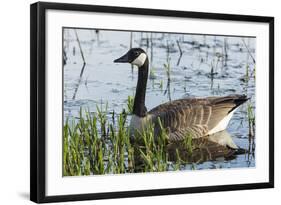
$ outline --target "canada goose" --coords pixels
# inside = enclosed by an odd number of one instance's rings
[[[130,127],[131,130],[140,130],[145,127],[146,124],[150,122],[154,123],[154,132],[156,137],[159,132],[161,127],[158,124],[158,117],[161,120],[163,127],[167,129],[169,133],[169,141],[172,142],[183,140],[189,132],[193,138],[198,138],[208,136],[221,131],[225,130],[236,108],[249,99],[244,95],[232,95],[221,97],[191,98],[182,99],[176,100],[162,104],[149,111],[148,112],[145,106],[145,98],[149,67],[149,61],[146,52],[140,48],[132,48],[125,55],[113,61],[116,63],[129,63],[138,67],[138,78],[136,90]],[[226,144],[226,145],[235,149],[236,145],[232,141]]]

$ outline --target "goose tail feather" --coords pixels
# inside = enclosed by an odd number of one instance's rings
[[[235,106],[228,112],[230,113],[242,104],[246,102],[246,101],[250,99],[251,98],[249,98],[245,95],[237,95],[237,98],[234,98],[234,102]]]

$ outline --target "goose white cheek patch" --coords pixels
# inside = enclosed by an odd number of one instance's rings
[[[130,63],[139,67],[141,67],[144,63],[146,59],[147,56],[145,55],[147,54],[141,53],[135,60]]]

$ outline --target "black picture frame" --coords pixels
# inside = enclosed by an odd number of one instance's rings
[[[132,197],[163,195],[221,191],[269,188],[274,188],[274,18],[272,17],[210,13],[150,9],[138,8],[117,7],[90,5],[57,3],[37,2],[30,6],[30,199],[35,202],[39,203],[84,200],[91,200],[115,198]],[[97,193],[51,196],[46,196],[45,190],[46,186],[45,175],[46,177],[45,157],[46,159],[45,151],[46,145],[45,141],[46,133],[45,121],[46,111],[46,95],[45,91],[46,87],[45,75],[46,73],[45,60],[46,9],[74,11],[111,13],[130,14],[173,17],[203,19],[207,19],[237,21],[258,22],[267,23],[269,27],[269,109],[269,182],[232,185],[208,186],[188,188],[176,188],[152,190],[131,191],[121,192]]]

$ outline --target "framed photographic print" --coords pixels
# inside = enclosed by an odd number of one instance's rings
[[[221,14],[165,10],[40,2],[31,5],[31,171],[30,184],[31,200],[39,203],[46,202],[115,198],[233,190],[268,188],[274,187],[274,17]]]

